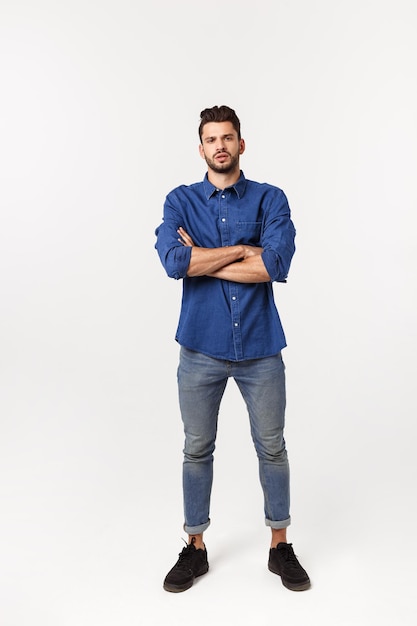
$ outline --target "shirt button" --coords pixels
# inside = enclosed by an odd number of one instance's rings
[[[225,197],[225,195],[220,196],[222,197],[223,200]]]
[[[236,296],[232,296],[232,300],[235,301],[236,300]]]
[[[226,222],[226,218],[222,218],[222,220],[221,220],[223,223]]]
[[[234,324],[235,327],[238,327],[239,325],[236,321]]]

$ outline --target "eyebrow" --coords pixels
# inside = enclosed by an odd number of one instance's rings
[[[232,137],[234,136],[233,133],[226,133],[226,134],[219,136],[224,139],[225,138]],[[203,141],[212,140],[210,139],[215,139],[218,137],[216,136],[208,136],[203,138]]]

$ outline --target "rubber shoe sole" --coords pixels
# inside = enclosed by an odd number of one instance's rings
[[[197,574],[190,580],[185,583],[181,584],[175,584],[164,582],[163,587],[166,591],[175,593],[179,593],[187,590],[192,587],[195,579],[207,573],[209,568],[208,565],[205,569]]]
[[[310,580],[300,583],[291,583],[288,581],[282,578],[281,574],[277,571],[270,566],[272,565],[268,565],[268,569],[273,573],[281,577],[282,584],[287,588],[290,590],[295,591],[303,591],[308,589],[312,586]]]

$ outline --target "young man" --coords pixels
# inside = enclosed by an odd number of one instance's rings
[[[239,120],[234,110],[225,105],[202,110],[199,129],[201,157],[206,161],[208,171],[202,182],[176,188],[166,197],[163,222],[156,230],[156,248],[168,276],[183,280],[183,299],[176,339],[181,346],[178,373],[179,400],[185,435],[183,470],[184,529],[188,534],[188,545],[182,549],[177,562],[164,579],[164,589],[178,593],[191,587],[195,578],[206,573],[209,567],[203,534],[210,524],[209,511],[213,472],[213,460],[220,403],[229,377],[235,378],[248,410],[252,437],[259,461],[259,476],[264,495],[265,522],[272,532],[268,564],[270,571],[281,576],[282,583],[291,590],[306,590],[311,582],[287,541],[286,529],[290,523],[289,502],[289,470],[284,438],[285,396],[285,377],[281,351],[286,346],[285,337],[274,301],[272,281],[285,282],[295,248],[294,243],[295,233],[286,196],[280,188],[247,180],[240,168],[240,157],[245,151],[245,142],[241,137]]]

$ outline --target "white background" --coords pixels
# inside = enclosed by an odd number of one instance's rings
[[[416,256],[415,231],[417,152],[417,6],[414,0],[275,0],[241,1],[3,0],[0,5],[0,203],[0,359],[1,413],[0,626],[60,626],[270,623],[330,626],[416,623],[415,576],[416,542],[415,452]],[[288,285],[278,285],[275,293],[289,343],[285,353],[288,387],[287,440],[292,469],[292,524],[290,539],[313,581],[312,590],[302,594],[289,593],[266,568],[269,535],[264,523],[256,459],[249,437],[246,411],[232,381],[221,412],[210,528],[206,535],[211,571],[184,594],[164,593],[161,582],[182,548],[181,458],[182,436],[176,393],[177,345],[174,340],[182,286],[166,277],[154,249],[154,228],[160,223],[165,195],[176,185],[202,179],[205,169],[197,148],[200,110],[225,103],[238,111],[247,148],[240,164],[248,178],[278,185],[286,191],[299,235]]]

